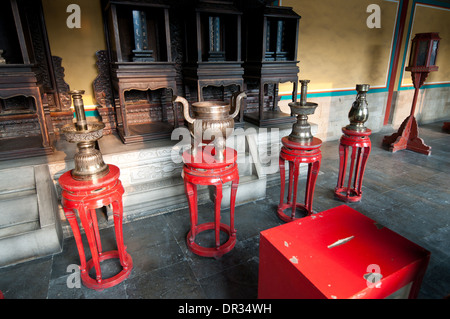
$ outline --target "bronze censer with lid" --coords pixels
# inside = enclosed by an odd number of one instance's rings
[[[180,96],[174,96],[173,102],[183,103],[183,115],[188,124],[191,137],[191,154],[195,155],[200,142],[208,144],[214,141],[215,155],[216,161],[224,161],[223,151],[225,150],[225,140],[232,134],[234,126],[234,119],[238,114],[240,110],[242,99],[247,97],[246,92],[241,92],[232,96],[230,104],[224,101],[202,101],[196,102],[191,104],[193,117],[190,116],[189,105],[188,101],[184,98]],[[232,107],[234,107],[234,112],[230,114]],[[195,135],[201,134],[200,139]]]
[[[104,163],[102,155],[100,151],[96,149],[95,142],[102,137],[104,127],[105,127],[104,123],[98,122],[88,122],[86,119],[83,101],[82,98],[83,90],[73,90],[68,93],[72,95],[76,118],[76,122],[72,124],[67,124],[61,128],[68,142],[77,143],[78,152],[74,156],[75,167],[71,172],[72,177],[76,180],[93,180],[98,179],[108,174],[109,170],[108,165]]]

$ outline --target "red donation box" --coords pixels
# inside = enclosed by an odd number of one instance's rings
[[[335,208],[311,215],[274,228],[262,231],[260,235],[260,252],[258,298],[265,299],[295,299],[299,298],[316,299],[358,299],[391,298],[416,298],[431,254],[421,247],[344,204]]]

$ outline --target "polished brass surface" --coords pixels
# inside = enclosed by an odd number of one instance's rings
[[[348,115],[349,121],[350,119],[350,124],[346,126],[346,129],[360,132],[364,132],[368,129],[363,125],[367,120],[369,116],[368,104],[366,100],[366,94],[370,88],[370,84],[357,84],[356,87],[357,94],[356,99],[353,103]]]
[[[84,105],[82,98],[82,95],[86,92],[83,90],[71,90],[73,91],[69,91],[69,93],[72,97],[76,116],[76,123],[75,125],[78,131],[87,130],[87,122],[85,114]]]
[[[189,130],[192,137],[192,152],[195,153],[198,145],[196,134],[201,134],[200,138],[202,143],[210,143],[214,141],[214,143],[216,150],[216,159],[220,161],[223,160],[223,151],[225,147],[225,139],[232,134],[234,127],[234,118],[239,114],[242,99],[247,97],[246,92],[240,92],[234,99],[232,98],[230,103],[223,101],[203,101],[192,103],[192,110],[194,118],[190,116],[188,100],[180,96],[174,96],[174,102],[182,103],[183,107],[183,114],[185,119],[188,123]],[[234,113],[230,114],[230,109],[234,109]]]
[[[203,101],[199,102],[192,103],[192,109],[195,119],[217,120],[221,120],[229,117],[232,118],[229,113],[230,113],[230,104],[223,101]]]
[[[317,103],[309,102],[306,101],[307,93],[307,85],[311,80],[300,80],[301,86],[301,98],[300,102],[292,102],[288,104],[291,110],[291,113],[297,115],[297,122],[293,124],[292,130],[288,138],[290,140],[295,142],[302,143],[308,142],[312,140],[313,136],[311,132],[311,125],[307,122],[308,118],[308,115],[314,114],[315,110],[318,105]]]
[[[109,171],[109,167],[104,163],[101,152],[96,149],[96,141],[102,137],[103,131],[105,126],[102,122],[92,123],[88,123],[86,119],[82,95],[84,91],[80,90],[68,92],[72,95],[76,118],[76,123],[65,125],[62,129],[67,141],[77,143],[78,152],[74,156],[75,167],[71,172],[73,178],[77,180],[91,180],[100,178],[106,175]]]

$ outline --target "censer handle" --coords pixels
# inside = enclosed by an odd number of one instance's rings
[[[233,114],[231,115],[231,119],[232,118],[236,117],[240,110],[241,102],[242,98],[247,98],[247,96],[245,92],[241,92],[239,95],[238,94],[234,100],[236,105],[235,104],[235,109]]]
[[[191,118],[189,112],[189,105],[188,101],[184,98],[180,96],[174,96],[173,98],[173,102],[177,102],[182,103],[183,107],[183,113],[184,117],[188,123],[189,122],[191,125],[194,121],[195,120]]]

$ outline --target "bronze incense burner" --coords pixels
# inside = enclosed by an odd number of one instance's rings
[[[194,155],[199,143],[196,138],[195,134],[201,133],[201,142],[206,143],[210,143],[214,141],[214,145],[216,150],[216,160],[223,161],[223,151],[225,148],[225,141],[228,136],[232,134],[234,126],[234,118],[239,114],[242,98],[248,97],[244,91],[233,97],[230,104],[224,101],[203,101],[192,103],[193,119],[190,115],[188,101],[184,98],[180,96],[175,96],[173,101],[182,103],[183,107],[183,114],[185,119],[188,123],[189,130],[192,137],[192,147],[191,151]],[[234,107],[234,112],[230,115],[231,107]]]

